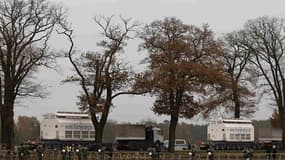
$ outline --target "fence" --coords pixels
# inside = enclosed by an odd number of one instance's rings
[[[100,153],[96,152],[87,152],[87,154],[82,154],[75,152],[64,153],[57,151],[51,151],[53,150],[46,151],[42,154],[38,154],[35,152],[25,153],[25,155],[18,154],[18,153],[5,150],[0,150],[0,160],[244,160],[244,153],[230,153],[214,152],[213,157],[210,159],[206,152],[202,152],[196,153],[193,158],[188,152],[178,152],[172,153],[162,152],[158,154],[154,153],[150,154],[149,152],[103,152]],[[249,160],[285,160],[285,153],[278,153],[274,156],[263,153],[253,153],[253,157]]]

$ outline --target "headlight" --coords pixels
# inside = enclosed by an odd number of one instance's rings
[[[212,152],[208,152],[208,155],[211,156],[212,154]]]
[[[189,152],[189,154],[191,157],[193,153],[191,152]]]
[[[150,157],[152,154],[152,152],[147,153],[149,154]]]
[[[67,151],[64,149],[62,149],[62,152],[65,153]]]

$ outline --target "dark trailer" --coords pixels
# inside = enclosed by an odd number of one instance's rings
[[[155,143],[161,143],[163,140],[163,136],[162,136],[160,128],[152,127],[154,126],[136,125],[119,125],[120,128],[116,134],[116,136],[115,140],[117,144],[117,149],[120,150],[124,150],[135,151],[139,150],[144,151],[148,149],[148,148],[152,148],[155,147]]]

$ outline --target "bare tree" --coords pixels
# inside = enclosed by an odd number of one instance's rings
[[[228,34],[224,38],[224,43],[223,48],[224,50],[222,55],[226,74],[230,77],[230,82],[231,86],[228,90],[227,88],[222,95],[227,99],[223,104],[224,107],[226,107],[226,110],[234,111],[234,118],[240,118],[241,114],[247,115],[254,112],[256,108],[255,107],[255,100],[253,100],[255,93],[253,90],[256,82],[257,76],[255,76],[256,68],[249,63],[250,53],[242,43],[243,32],[233,32]]]
[[[281,123],[281,127],[283,131],[282,140],[283,146],[285,146],[285,59],[284,55],[285,43],[285,29],[284,20],[282,19],[266,17],[261,17],[256,19],[248,21],[245,25],[244,32],[245,37],[243,43],[247,48],[253,55],[251,62],[258,68],[261,73],[267,84],[267,90],[274,94],[273,95],[278,109],[278,113],[280,117]]]
[[[69,38],[71,45],[68,56],[70,61],[75,69],[77,75],[68,78],[67,81],[79,81],[83,91],[83,94],[79,97],[81,109],[90,113],[93,124],[95,128],[95,141],[101,148],[102,144],[102,138],[105,125],[114,99],[120,95],[127,94],[138,94],[131,91],[130,85],[132,81],[132,77],[133,73],[124,61],[120,60],[120,54],[126,44],[126,40],[130,39],[129,33],[133,31],[138,24],[136,23],[130,23],[131,19],[127,19],[120,17],[120,21],[122,25],[113,23],[113,17],[95,17],[94,19],[97,24],[102,30],[103,40],[96,45],[103,48],[103,52],[90,52],[82,53],[79,59],[73,59],[73,48],[74,44],[72,38],[72,30],[71,30],[63,24],[64,32],[60,32]]]
[[[0,2],[0,83],[0,87],[1,123],[2,121],[1,130],[1,139],[2,145],[6,146],[9,149],[13,149],[14,141],[14,124],[13,120],[14,112],[14,104],[17,96],[39,96],[39,94],[35,94],[38,88],[38,84],[35,84],[28,81],[28,77],[35,71],[37,66],[47,64],[54,55],[47,53],[47,43],[50,36],[55,25],[62,17],[62,12],[61,8],[52,5],[45,0],[5,0]]]
[[[143,90],[147,91],[157,98],[153,105],[153,111],[159,115],[163,114],[170,115],[169,138],[169,146],[168,151],[173,152],[174,150],[175,132],[179,117],[191,118],[195,115],[205,110],[204,106],[198,97],[207,95],[209,90],[207,88],[216,86],[218,87],[224,81],[225,77],[222,72],[222,65],[219,56],[220,51],[220,46],[215,39],[213,33],[206,25],[200,28],[190,25],[183,24],[179,19],[173,18],[166,18],[163,20],[157,20],[146,26],[139,36],[144,41],[141,45],[142,49],[146,49],[148,52],[149,68],[137,78],[137,82],[135,86],[136,90]],[[214,108],[214,104],[210,106]]]

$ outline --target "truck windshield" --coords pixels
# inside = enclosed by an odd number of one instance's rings
[[[185,144],[185,141],[181,140],[176,140],[176,144]]]

